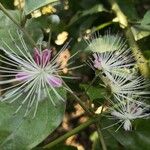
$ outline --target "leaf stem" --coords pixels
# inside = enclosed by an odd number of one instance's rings
[[[97,118],[90,118],[89,120],[84,123],[83,123],[77,127],[63,135],[58,138],[50,143],[44,146],[44,148],[51,148],[59,143],[64,141],[65,140],[69,137],[76,134],[86,128],[90,125],[96,122],[97,120]]]
[[[89,109],[85,106],[84,105],[84,104],[80,99],[77,95],[76,97],[76,93],[75,95],[74,92],[71,91],[71,90],[66,83],[64,83],[66,87],[70,89],[69,92],[74,96],[76,100],[85,111],[91,118],[92,115],[92,117],[96,116],[93,110]],[[92,121],[95,122],[96,122],[97,132],[98,132],[101,144],[102,144],[102,148],[103,150],[107,150],[105,142],[100,128],[100,123],[98,119],[98,121],[97,123],[96,121],[97,119],[96,119]],[[99,120],[101,116],[102,115],[98,116],[98,118]],[[81,126],[80,124],[79,128]],[[66,132],[67,136],[69,133],[67,134]],[[72,135],[68,136],[69,137]]]
[[[121,27],[123,28],[127,39],[128,39],[129,44],[132,50],[134,56],[137,62],[137,64],[139,67],[140,71],[143,76],[148,77],[150,72],[149,71],[148,62],[145,58],[140,50],[140,49],[134,38],[134,36],[130,27],[130,25],[125,14],[124,14],[119,6],[116,1],[117,0],[108,0],[109,4],[110,4],[112,9],[116,15],[118,19],[120,26]]]
[[[98,136],[99,136],[100,144],[101,142],[102,148],[103,150],[107,150],[107,149],[103,135],[101,131],[100,125],[100,121],[99,120],[94,124],[96,124]],[[85,91],[87,94],[87,92],[90,88],[91,86],[95,81],[100,74],[99,72],[97,75],[96,73],[96,75],[90,84]],[[101,112],[102,114],[102,111]]]
[[[106,27],[112,24],[114,22],[111,21],[101,24],[95,28],[93,30],[92,28],[92,33],[93,33]]]
[[[100,121],[98,120],[96,125],[98,134],[99,136],[100,142],[102,146],[102,148],[103,150],[107,150],[107,149],[103,135],[101,131],[100,125]]]
[[[31,44],[35,47],[36,47],[36,44],[27,31],[22,27],[21,26],[17,21],[17,20],[12,17],[2,4],[0,2],[0,8],[7,17],[14,22],[14,25],[15,23],[17,27],[21,30],[22,30],[22,31],[27,37]]]

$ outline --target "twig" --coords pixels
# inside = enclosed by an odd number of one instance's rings
[[[96,122],[97,120],[97,118],[92,118],[90,119],[84,123],[83,123],[77,127],[63,135],[58,138],[50,143],[44,146],[44,148],[51,148],[59,143],[64,141],[65,140],[69,137],[76,134],[84,129],[90,125]]]

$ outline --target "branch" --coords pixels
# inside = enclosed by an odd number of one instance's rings
[[[65,134],[61,136],[55,140],[48,144],[43,147],[45,148],[51,148],[59,143],[63,142],[64,141],[71,136],[76,134],[90,125],[96,122],[97,120],[97,118],[92,118],[90,119],[84,123],[83,123],[69,132],[68,132]]]
[[[129,44],[132,50],[134,56],[137,62],[138,68],[139,66],[140,71],[143,76],[148,77],[150,72],[149,71],[148,61],[145,58],[141,52],[139,47],[136,42],[134,38],[134,36],[132,32],[128,21],[127,18],[120,8],[116,1],[114,0],[108,0],[108,1],[110,4],[112,9],[116,15],[118,19],[120,26],[121,27],[123,28],[127,39],[128,39]]]

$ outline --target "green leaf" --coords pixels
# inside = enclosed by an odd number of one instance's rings
[[[51,29],[55,29],[58,25],[60,23],[60,19],[59,16],[55,15],[51,15],[47,16],[43,16],[38,18],[33,18],[27,21],[27,26],[30,26],[28,27],[32,26],[34,31],[34,27],[35,28],[42,30],[41,29],[43,30],[49,28],[53,31],[50,32],[54,31]]]
[[[89,85],[85,84],[82,84],[79,86],[85,90],[87,95],[89,96],[90,100],[92,100],[92,101],[100,99],[104,97],[104,95],[103,97],[104,93],[103,89],[102,89],[99,87],[90,86],[90,87],[89,89]],[[88,87],[88,91],[87,89]]]
[[[115,131],[114,127],[113,129],[108,129],[109,133],[122,145],[128,150],[149,150],[150,144],[150,127],[149,129],[150,120],[138,120],[138,124],[136,126],[135,130],[129,132],[122,130],[121,129],[116,132],[113,131]]]
[[[150,10],[146,12],[141,22],[142,25],[150,25]]]
[[[13,22],[1,11],[0,12],[0,18],[1,22],[0,25],[0,29],[6,28],[7,27],[15,26]],[[14,16],[12,17],[17,20],[19,23],[20,21],[20,15],[18,10],[8,10],[8,13],[12,15],[10,16]]]
[[[14,9],[14,0],[8,0],[10,1],[6,0],[2,0],[0,1],[4,7],[10,9]]]
[[[0,103],[0,146],[1,150],[10,150],[8,149],[15,150],[26,150],[31,149],[37,145],[41,142],[50,134],[56,129],[61,122],[64,114],[65,108],[65,103],[57,99],[57,97],[52,93],[51,95],[54,101],[59,101],[59,102],[55,108],[54,106],[48,98],[43,100],[39,102],[39,106],[35,118],[33,119],[29,116],[25,118],[24,115],[26,109],[24,105],[21,110],[15,115],[13,115],[13,114],[18,107],[19,102],[11,103],[13,104]],[[66,98],[66,93],[64,89],[59,89],[58,91],[62,97]],[[22,101],[23,97],[22,98],[21,96],[20,101]],[[30,115],[33,116],[32,112]]]
[[[141,26],[146,29],[150,31],[150,10],[146,12],[141,22]]]
[[[121,8],[121,9],[130,20],[138,20],[139,17],[138,16],[135,5],[134,1],[128,0],[117,0],[117,2]]]
[[[13,43],[11,38],[10,37],[9,33],[10,31],[12,35],[16,41],[20,38],[18,38],[16,32],[17,30],[17,26],[4,14],[1,10],[0,12],[0,18],[1,22],[0,27],[0,46],[1,50],[3,48],[1,47],[3,44],[2,40],[6,42],[8,44],[14,49],[14,43]],[[14,18],[19,22],[20,22],[19,15],[19,11],[15,10],[9,10],[8,12],[10,13],[13,18]]]
[[[108,138],[105,138],[105,143],[107,147],[108,150],[118,150],[118,145],[116,144],[118,144],[116,140],[111,136],[109,136],[111,135],[107,133],[103,133],[103,136]],[[90,139],[92,142],[92,150],[102,150],[102,148],[98,135],[96,130],[95,132],[94,132],[91,134]]]
[[[136,41],[146,37],[150,35],[150,11],[147,11],[143,18],[140,22],[142,22],[138,25],[135,25],[131,27],[132,31],[134,35],[134,37]]]
[[[70,21],[69,25],[71,25],[77,21],[81,18],[87,16],[89,17],[89,15],[92,15],[100,12],[107,11],[103,6],[102,4],[98,4],[100,5],[96,5],[91,8],[87,10],[82,11],[78,11],[72,18]]]
[[[7,49],[8,49],[4,43],[3,44],[3,40],[6,44],[7,43],[12,50],[18,53],[16,47],[14,43],[15,41],[20,48],[21,49],[23,49],[23,45],[22,45],[18,35],[18,30],[20,33],[20,29],[18,29],[18,28],[1,10],[0,12],[0,18],[1,22],[0,27],[0,48],[2,49],[3,47]],[[28,20],[25,26],[26,29],[30,36],[34,39],[35,43],[40,39],[43,39],[43,33],[42,31],[36,23],[35,23],[32,19]],[[15,18],[20,24],[20,16],[19,11],[15,10],[9,10],[8,12],[10,13],[13,18]],[[33,48],[29,41],[22,31],[21,32],[24,38],[26,44],[30,52]],[[12,38],[10,37],[12,36]],[[11,36],[10,35],[11,33]]]
[[[38,40],[43,40],[43,38],[44,38],[42,29],[37,21],[33,18],[34,19],[31,19],[27,20],[25,27],[29,34],[34,40],[36,42],[40,41]]]
[[[30,14],[31,12],[37,9],[39,9],[39,8],[44,6],[48,4],[55,4],[55,3],[60,1],[58,0],[41,0],[43,1],[39,0],[34,1],[36,0],[26,0],[25,5],[25,6],[24,10],[26,15]]]
[[[135,26],[131,27],[131,29],[133,33],[135,40],[137,41],[141,39],[150,35],[150,31],[147,31],[143,30],[140,28],[141,26],[138,27],[138,26],[133,27]]]

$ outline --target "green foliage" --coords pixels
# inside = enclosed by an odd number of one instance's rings
[[[98,4],[100,5],[96,5],[91,8],[87,10],[79,11],[71,18],[69,25],[70,25],[79,20],[80,18],[88,16],[89,17],[91,15],[96,14],[100,12],[106,11],[106,10],[102,4]]]
[[[58,145],[52,148],[51,150],[53,149],[54,150],[61,150],[59,149],[64,150],[77,150],[77,148],[73,146],[69,146],[61,144],[58,144]]]
[[[16,32],[17,28],[15,24],[5,15],[4,14],[1,10],[0,12],[0,18],[1,22],[0,27],[0,37],[1,41],[0,39],[0,44],[3,45],[2,39],[8,43],[11,43],[12,46],[14,44],[12,43],[10,37],[9,39],[9,35],[8,31],[11,31],[13,36]],[[19,18],[19,11],[13,10],[9,11],[9,12],[18,22],[20,21]]]
[[[136,40],[139,40],[150,35],[150,11],[147,11],[144,16],[142,20],[139,21],[139,23],[141,24],[132,26],[132,28],[131,28],[133,32],[134,36]]]
[[[58,2],[58,0],[46,0],[40,1],[42,0],[36,0],[36,3],[35,1],[27,0],[26,0],[25,5],[25,6],[24,10],[26,15],[30,14],[32,12],[37,9],[39,9],[39,8],[48,4],[52,4],[56,2]]]
[[[82,89],[83,87],[86,93],[89,97],[91,101],[97,101],[95,100],[100,101],[101,101],[102,97],[103,99],[104,93],[104,92],[102,88],[98,87],[90,86],[89,88],[89,85],[85,84],[81,84],[83,85],[80,85]]]
[[[150,144],[149,137],[150,139],[150,133],[149,135],[150,131],[149,124],[150,121],[148,120],[139,120],[138,122],[137,120],[137,125],[135,126],[135,130],[128,132],[126,132],[122,130],[120,130],[116,132],[113,131],[115,130],[110,129],[108,130],[109,132],[113,137],[114,138],[123,146],[126,148],[124,149],[131,150],[139,150],[143,149],[145,150],[149,150]]]
[[[50,48],[54,50],[54,54],[62,48],[55,43],[57,35],[63,31],[67,31],[69,35],[67,40],[72,39],[68,48],[71,54],[80,51],[84,52],[77,56],[78,60],[74,60],[75,66],[86,61],[89,57],[89,53],[91,50],[91,44],[85,44],[86,37],[91,38],[91,34],[97,31],[103,36],[92,42],[95,46],[94,52],[98,52],[115,51],[120,45],[116,42],[113,34],[109,36],[111,40],[106,43],[104,33],[108,32],[113,33],[117,32],[119,36],[123,33],[125,38],[124,29],[120,28],[119,23],[115,21],[116,17],[108,2],[103,0],[82,0],[78,1],[74,0],[65,1],[53,0],[27,0],[23,9],[19,10],[13,5],[14,1],[10,1],[2,0],[1,2],[6,8],[9,14],[17,21],[21,28],[26,30],[38,46],[38,42],[43,41],[47,44],[49,39],[49,35],[48,31],[50,30],[51,35],[50,44]],[[19,101],[12,104],[8,104],[0,103],[0,150],[29,150],[33,148],[38,150],[42,150],[45,143],[49,142],[48,136],[57,129],[63,119],[66,106],[67,108],[66,112],[68,116],[74,111],[74,104],[72,101],[72,96],[68,96],[67,91],[63,89],[59,89],[58,92],[66,99],[68,99],[68,105],[57,99],[56,95],[51,91],[51,95],[57,104],[56,107],[52,104],[49,97],[40,101],[36,117],[32,120],[32,112],[27,118],[23,117],[26,108],[26,104],[20,112],[13,116],[13,114],[19,105]],[[150,10],[148,10],[149,5],[146,0],[143,1],[139,0],[134,1],[128,0],[117,0],[120,7],[126,16],[137,44],[139,44],[142,51],[148,61],[150,67],[150,43],[149,39],[150,35]],[[150,144],[150,126],[149,128],[150,121],[148,120],[139,120],[134,123],[134,130],[130,132],[126,132],[120,128],[116,133],[115,131],[120,124],[104,130],[102,130],[108,150],[117,150],[121,149],[126,150],[149,150]],[[105,102],[106,90],[99,85],[99,80],[96,84],[88,85],[90,84],[95,75],[93,70],[92,72],[87,65],[82,71],[80,70],[76,73],[72,70],[68,72],[69,75],[80,77],[80,80],[69,80],[69,84],[73,87],[83,103],[82,98],[86,95],[91,102],[85,102],[85,105],[91,103],[95,106],[94,111]],[[15,41],[21,50],[23,47],[18,36],[17,31],[19,31],[18,27],[0,10],[0,48],[5,47],[3,41],[7,43],[12,50],[16,52],[22,58],[22,54],[15,47],[14,42]],[[92,150],[101,150],[101,144],[99,140],[97,132],[93,130],[93,125],[89,130],[93,133],[83,135],[87,138],[81,140],[90,139],[86,142],[91,144]],[[49,4],[53,6],[57,9],[56,14],[48,13],[37,18],[33,18],[31,15],[32,12],[39,9]],[[76,150],[76,147],[65,145],[63,143],[55,146],[52,150]],[[23,35],[24,40],[30,52],[33,53],[33,46],[27,36]],[[111,125],[116,122],[108,119],[102,119],[102,128]],[[75,122],[71,122],[71,129],[75,127],[77,123],[81,124],[79,120]],[[24,95],[21,96],[20,101],[24,100]],[[114,39],[113,48],[110,42]],[[99,43],[100,43],[105,43],[99,48]],[[9,34],[10,33],[14,40],[13,42]],[[56,137],[61,130],[56,132]],[[115,70],[118,72],[123,70]],[[68,118],[72,121],[74,119]]]
[[[125,14],[130,20],[138,20],[138,18],[139,18],[137,13],[136,8],[134,1],[128,0],[117,0],[118,3],[122,10]]]
[[[150,10],[146,12],[141,22],[141,26],[144,28],[148,30],[150,30]]]
[[[54,106],[48,98],[45,99],[38,103],[40,104],[39,105],[38,110],[35,118],[32,118],[33,114],[32,110],[29,116],[25,117],[23,117],[26,109],[25,105],[22,110],[15,115],[13,115],[17,108],[19,103],[19,101],[10,105],[11,104],[5,104],[1,103],[0,106],[0,146],[1,150],[8,149],[14,150],[18,150],[20,149],[25,150],[30,149],[34,147],[44,140],[46,137],[56,129],[62,120],[64,114],[65,108],[65,103],[61,102],[58,103],[56,107],[54,107]],[[59,101],[55,95],[51,91],[51,95],[54,101]],[[61,94],[64,98],[66,97],[66,93],[64,90],[60,90]],[[20,100],[24,98],[23,95],[20,99]]]
[[[16,46],[14,44],[14,40],[20,48],[24,48],[23,47],[21,43],[17,32],[19,31],[18,27],[1,11],[0,12],[0,20],[3,22],[0,25],[0,47],[4,47],[4,48],[8,49],[3,42],[4,40],[6,44],[8,44],[11,49],[17,51]],[[39,42],[38,41],[43,39],[43,33],[41,29],[37,23],[33,20],[31,19],[26,21],[28,22],[25,25],[26,29],[29,33],[29,35],[33,38],[35,42]],[[20,12],[17,10],[9,10],[8,13],[19,23],[21,23]],[[25,35],[22,36],[26,37],[24,39],[29,47],[29,49],[32,49],[33,47]],[[13,38],[13,40],[11,39]],[[12,38],[11,37],[12,35]]]

